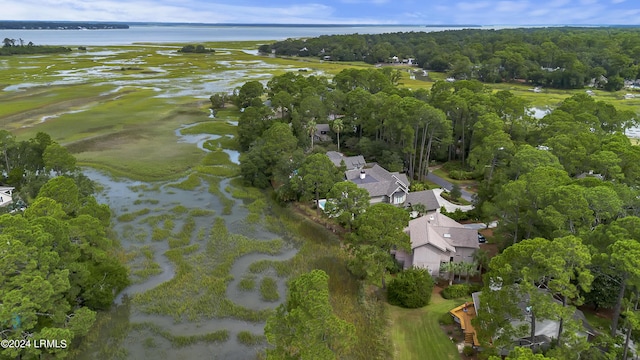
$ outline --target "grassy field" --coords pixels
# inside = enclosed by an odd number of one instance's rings
[[[456,347],[450,340],[448,336],[440,327],[438,320],[441,316],[460,304],[461,300],[445,300],[438,293],[434,292],[430,305],[417,309],[406,309],[394,306],[388,305],[392,325],[390,330],[394,348],[394,360],[420,360],[424,359],[437,360],[448,360],[461,359]]]

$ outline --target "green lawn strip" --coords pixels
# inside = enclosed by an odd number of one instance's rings
[[[448,174],[444,169],[440,168],[437,168],[429,171],[432,173],[440,177],[445,180],[454,184],[458,184],[461,188],[468,191],[468,186],[471,186],[475,184],[475,181],[469,180],[458,180],[450,178]]]
[[[441,328],[438,320],[441,316],[461,303],[461,300],[446,300],[441,298],[439,294],[433,293],[431,305],[418,309],[406,309],[394,306],[388,305],[391,319],[391,334],[394,345],[395,359],[400,360],[418,360],[428,358],[432,360],[446,360],[461,359],[456,347],[451,341],[448,336]]]

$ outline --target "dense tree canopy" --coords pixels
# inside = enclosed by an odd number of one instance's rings
[[[114,300],[114,296],[128,284],[127,270],[113,255],[114,245],[107,235],[111,213],[106,206],[98,205],[93,197],[81,194],[73,178],[64,176],[51,178],[41,188],[38,195],[23,214],[5,214],[0,216],[0,274],[0,329],[1,339],[46,339],[70,342],[76,337],[85,335],[95,320],[95,311],[109,308]],[[28,358],[51,352],[56,349],[31,348],[10,349],[1,354],[14,358],[20,356]]]
[[[336,359],[341,358],[348,353],[355,340],[355,330],[354,326],[339,318],[333,312],[329,297],[328,276],[323,270],[312,270],[311,272],[301,275],[289,283],[289,288],[286,302],[278,307],[273,315],[268,318],[265,330],[265,334],[269,342],[274,347],[267,350],[267,359]]]
[[[466,29],[457,31],[335,35],[306,39],[290,39],[259,47],[262,52],[269,53],[274,50],[277,55],[287,55],[328,57],[334,61],[363,61],[369,63],[393,62],[411,58],[422,68],[437,71],[444,71],[456,79],[476,79],[490,83],[522,79],[534,84],[560,88],[579,88],[590,84],[608,90],[618,90],[622,88],[624,79],[639,79],[640,67],[635,60],[640,52],[640,44],[638,40],[638,29],[622,28],[568,28],[537,28],[492,30]]]

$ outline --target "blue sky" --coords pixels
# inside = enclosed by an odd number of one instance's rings
[[[492,25],[553,25],[576,24],[640,24],[640,0],[477,0],[252,0],[55,0],[0,0],[0,18],[8,20],[52,20],[117,21],[236,23],[300,23],[309,24],[324,23],[341,24],[345,23],[362,24],[469,24]]]

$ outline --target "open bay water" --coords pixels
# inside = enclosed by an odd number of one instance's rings
[[[352,26],[279,26],[206,25],[192,26],[133,25],[128,29],[82,30],[0,30],[0,38],[21,39],[26,43],[31,42],[37,45],[90,46],[125,45],[137,43],[189,43],[223,41],[240,41],[283,40],[289,38],[315,37],[323,35],[348,34],[375,34],[401,32],[429,32],[459,29],[461,27],[428,27],[416,25]],[[498,27],[479,27],[478,28],[495,29]]]

